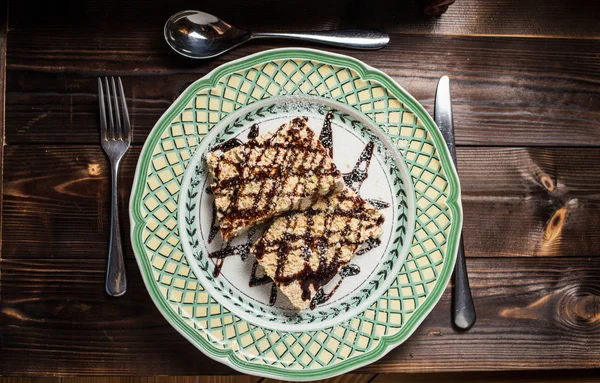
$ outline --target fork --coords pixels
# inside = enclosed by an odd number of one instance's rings
[[[118,205],[118,172],[121,159],[129,149],[132,138],[132,132],[121,79],[117,78],[119,96],[118,98],[114,76],[110,80],[110,88],[108,78],[104,77],[104,82],[106,90],[106,99],[101,78],[98,78],[98,85],[101,132],[101,146],[110,160],[112,188],[111,193],[111,220],[110,241],[105,286],[106,292],[110,295],[116,297],[122,296],[126,292],[127,282],[124,260],[121,241]],[[119,108],[119,97],[121,107],[121,116]]]

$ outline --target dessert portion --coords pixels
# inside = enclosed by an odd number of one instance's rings
[[[207,158],[208,167],[213,179],[211,187],[215,197],[216,213],[220,223],[220,228],[223,239],[227,241],[254,225],[264,222],[289,211],[307,210],[318,198],[340,191],[344,188],[343,177],[314,132],[307,124],[306,118],[298,117],[274,131],[258,136],[241,145],[220,154],[213,152],[208,153]]]
[[[277,218],[258,241],[253,244],[250,250],[266,273],[278,286],[296,308],[302,310],[308,308],[316,293],[334,277],[353,257],[357,249],[366,241],[376,239],[383,233],[384,215],[347,186],[341,192],[321,198],[306,211],[291,213]]]

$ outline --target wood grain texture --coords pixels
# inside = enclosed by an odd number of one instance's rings
[[[235,0],[234,1],[202,2],[201,10],[214,14],[241,28],[256,30],[318,29],[376,27],[390,32],[465,35],[516,35],[526,37],[550,36],[555,37],[600,38],[600,27],[597,22],[600,5],[596,1],[530,0],[500,0],[492,1],[464,0],[456,1],[441,18],[424,18],[420,12],[418,2],[414,0],[406,1],[378,0],[365,1],[349,0],[335,0],[324,2],[316,0],[308,0],[295,4],[297,11],[291,13],[289,5],[284,2],[260,0],[250,2]],[[34,8],[22,2],[11,2],[10,17],[11,28],[19,29],[30,28],[46,29],[67,27],[71,28],[104,30],[108,27],[128,31],[163,26],[168,16],[183,9],[194,8],[187,0],[175,0],[167,2],[128,1],[126,5],[117,1],[81,1],[72,0],[55,3],[39,2]],[[141,11],[145,17],[138,17]]]
[[[4,260],[0,316],[3,331],[2,356],[0,360],[0,373],[32,375],[47,374],[67,375],[78,374],[120,375],[189,374],[231,374],[232,370],[206,357],[175,331],[156,310],[145,290],[134,262],[127,261],[130,283],[128,292],[122,299],[107,299],[103,289],[105,261],[96,260],[65,260],[48,258],[43,260]],[[469,259],[468,264],[478,318],[477,325],[467,333],[457,332],[451,326],[449,289],[443,296],[441,301],[408,341],[374,364],[361,369],[359,373],[426,372],[481,370],[509,370],[600,367],[600,258],[547,258]]]
[[[7,18],[8,2],[5,0],[0,0],[0,9],[3,9],[4,14],[0,12],[0,232],[2,228],[3,185],[3,169],[5,125],[5,108],[6,94],[5,90],[6,78],[6,64],[7,42]],[[0,237],[0,262],[2,258],[2,241]],[[0,284],[1,282],[1,264],[0,266]]]
[[[251,376],[181,376],[177,377],[155,377],[155,383],[262,383],[262,379],[257,377]]]
[[[341,376],[325,380],[315,381],[315,383],[428,383],[434,382],[439,383],[476,383],[480,382],[495,383],[591,383],[600,381],[600,372],[596,370],[554,370],[552,371],[526,371],[460,372],[421,374],[400,373],[392,374],[345,374]],[[175,376],[171,377],[76,377],[54,378],[0,378],[0,383],[279,383],[284,381],[247,376]]]
[[[597,256],[600,243],[600,149],[560,148],[549,149],[521,148],[459,148],[458,155],[464,212],[464,236],[467,256],[476,257],[541,256]],[[5,161],[3,254],[5,258],[66,258],[105,259],[107,253],[110,213],[108,160],[99,146],[7,146]],[[129,233],[128,216],[129,195],[140,147],[133,147],[123,160],[120,186],[122,227],[123,233]],[[125,255],[132,259],[131,245],[126,240]]]
[[[321,380],[317,380],[313,383],[370,383],[376,378],[376,374],[355,374],[349,373],[351,374],[346,374],[332,378]],[[282,380],[270,379],[265,379],[260,383],[283,383],[286,382]]]
[[[257,383],[262,379],[252,376],[230,375],[232,376],[184,376],[162,377],[164,376],[148,377],[141,376],[135,377],[84,377],[80,376],[76,377],[31,378],[20,378],[0,377],[0,383]]]
[[[60,377],[60,383],[156,383],[157,377]],[[185,377],[180,377],[182,383],[184,383]]]
[[[0,383],[61,383],[60,381],[61,379],[57,377],[0,377]]]
[[[483,148],[465,149],[458,150],[458,165],[464,211],[464,237],[466,253],[472,256],[592,256],[599,255],[600,235],[593,227],[600,227],[600,164],[597,159],[600,154],[596,149],[531,149],[513,148],[499,149]]]
[[[379,374],[371,383],[472,383],[561,383],[595,383],[600,381],[600,373],[596,370],[556,370],[552,371],[529,371],[493,372],[470,372],[448,373],[422,374]]]
[[[451,77],[457,145],[534,146],[600,146],[600,40],[496,38],[393,34],[391,44],[381,51],[368,52],[332,50],[341,53],[349,54],[387,73],[423,104],[431,114],[437,79],[445,74]],[[215,59],[201,62],[178,57],[163,43],[160,30],[136,31],[124,35],[118,30],[98,30],[83,34],[63,29],[43,31],[17,29],[9,33],[6,140],[8,144],[47,144],[52,143],[97,144],[99,131],[96,76],[109,75],[122,75],[135,134],[134,142],[142,143],[155,123],[177,96],[191,83],[221,64],[265,49],[286,46],[283,42],[246,45]]]
[[[290,3],[266,0],[205,2],[200,5],[180,0],[165,1],[69,0],[61,2],[10,2],[9,12],[0,12],[0,17],[9,17],[7,38],[0,31],[0,91],[1,129],[0,156],[4,170],[0,196],[2,238],[0,269],[0,375],[21,375],[25,378],[0,378],[0,383],[273,383],[250,376],[233,376],[236,372],[204,356],[170,326],[157,311],[142,283],[128,240],[125,247],[130,290],[122,299],[110,299],[103,291],[109,229],[108,162],[98,144],[96,76],[122,75],[135,131],[134,146],[123,164],[120,195],[124,234],[128,232],[128,197],[140,148],[157,119],[189,84],[223,63],[266,49],[288,46],[286,42],[251,43],[215,59],[200,62],[184,59],[171,52],[162,39],[162,27],[167,16],[184,8],[202,8],[238,26],[259,30],[285,30],[375,27],[391,32],[391,45],[377,52],[332,51],[351,55],[389,74],[431,111],[437,79],[444,74],[451,76],[465,221],[465,244],[478,321],[471,331],[459,334],[451,325],[450,289],[416,332],[406,343],[363,370],[327,382],[539,382],[598,382],[598,371],[538,371],[554,369],[600,369],[600,129],[600,1],[459,0],[440,18],[422,19],[415,1],[305,0],[290,13]],[[68,378],[80,374],[102,376],[97,378]],[[149,375],[194,375],[189,377],[155,377]],[[9,6],[6,0],[0,0],[0,10]]]
[[[110,299],[103,290],[106,261],[98,260],[75,261],[69,260],[35,260],[24,262],[14,262],[4,259],[3,263],[0,317],[2,336],[0,367],[0,374],[38,375],[42,374],[65,375],[89,374],[94,375],[176,375],[187,374],[194,370],[196,374],[236,374],[231,369],[205,356],[173,329],[156,309],[147,292],[134,261],[127,261],[128,281],[128,290],[126,295],[118,299]]]

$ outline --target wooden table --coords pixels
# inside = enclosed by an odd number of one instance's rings
[[[123,77],[135,132],[134,145],[123,163],[121,188],[124,235],[128,235],[127,210],[134,169],[141,146],[156,120],[186,86],[220,64],[268,48],[285,46],[286,42],[251,43],[210,61],[194,61],[175,56],[162,39],[162,26],[169,15],[181,9],[200,8],[220,16],[235,25],[264,30],[375,27],[391,32],[391,45],[377,52],[333,51],[349,54],[390,74],[431,112],[436,82],[445,73],[452,78],[459,171],[463,190],[465,248],[478,318],[476,326],[465,334],[452,329],[450,318],[450,289],[414,335],[406,343],[360,373],[431,373],[462,371],[599,368],[600,360],[600,5],[599,1],[459,0],[440,19],[422,19],[403,1],[305,0],[300,3],[244,0],[207,2],[107,0],[103,1],[9,2],[1,43],[3,128],[2,233],[0,289],[0,375],[174,375],[235,373],[228,368],[205,357],[165,322],[147,295],[128,243],[125,249],[130,288],[124,297],[112,300],[103,291],[109,228],[109,166],[99,143],[96,77],[115,74]]]

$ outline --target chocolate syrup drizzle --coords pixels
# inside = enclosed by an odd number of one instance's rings
[[[372,157],[374,146],[374,144],[371,140],[366,146],[361,153],[357,162],[351,172],[343,174],[344,180],[347,186],[351,188],[354,192],[358,193],[364,181],[368,176],[368,170]]]
[[[314,236],[312,230],[305,230],[303,234],[293,234],[300,220],[291,215],[280,218],[287,221],[282,226],[291,230],[284,233],[282,237],[275,240],[270,240],[263,236],[254,244],[252,251],[255,257],[259,260],[272,251],[267,249],[276,249],[277,266],[273,280],[280,285],[287,285],[293,282],[298,282],[302,290],[301,298],[306,301],[310,299],[313,291],[317,291],[334,277],[347,262],[341,258],[342,248],[347,246],[354,251],[360,244],[351,237],[352,228],[350,224],[352,218],[356,218],[366,225],[364,229],[369,230],[383,223],[383,216],[374,217],[371,209],[363,199],[353,193],[343,191],[336,195],[337,200],[333,212],[324,211],[316,207],[311,207],[303,213],[307,218],[307,227],[312,227],[314,223],[314,216],[321,215],[324,219],[325,232]],[[331,247],[327,240],[335,233],[332,229],[333,223],[341,217],[346,217],[344,230],[340,233],[341,241],[340,246],[336,247],[332,259],[326,261],[327,252]],[[290,253],[301,250],[304,261],[303,268],[299,271],[288,275],[283,271]],[[317,251],[320,259],[317,269],[312,269],[310,261],[313,251]],[[348,206],[348,202],[351,207],[342,209],[341,206]]]
[[[249,285],[251,287],[259,286],[271,283],[271,289],[269,302],[269,306],[273,306],[276,302],[277,298],[277,286],[273,282],[271,278],[266,275],[260,276],[262,277],[257,277],[257,272],[259,265],[255,259],[252,269]]]
[[[239,255],[244,263],[250,253],[250,246],[255,242],[259,229],[256,227],[252,227],[247,232],[247,238],[246,242],[239,245],[233,246],[231,244],[227,243],[225,247],[215,252],[209,253],[209,258],[216,259],[215,263],[215,267],[213,271],[213,277],[219,277],[223,265],[224,259],[230,256]],[[252,278],[255,278],[255,270],[253,269],[251,280],[251,287],[252,285]]]
[[[257,228],[251,228],[248,232],[248,239],[246,243],[236,246],[232,246],[228,244],[223,248],[215,252],[210,253],[208,257],[216,259],[213,274],[214,277],[219,277],[225,258],[235,255],[240,255],[242,262],[246,260],[249,254],[250,247],[252,243],[252,238]],[[217,219],[217,210],[213,201],[211,224],[208,239],[208,243],[211,243],[220,229],[219,223]],[[212,148],[212,150],[220,150],[225,152],[243,144],[239,139],[234,138]],[[247,136],[249,140],[254,140],[259,134],[259,128],[258,124],[253,124]],[[212,195],[214,190],[208,185],[205,192]]]
[[[367,198],[366,200],[377,209],[380,210],[390,207],[390,204],[384,201],[382,201],[380,200]]]
[[[260,129],[258,124],[256,123],[250,127],[250,130],[247,136],[248,139],[251,140],[255,139],[259,136],[260,132]]]
[[[217,212],[216,207],[213,202],[210,232],[208,238],[208,243],[211,243],[220,229],[219,221],[217,219]],[[243,142],[237,138],[233,138],[215,146],[210,150],[215,151],[220,150],[224,152],[228,151],[243,144]],[[253,140],[259,136],[259,125],[255,123],[251,127],[247,137],[249,140]],[[211,186],[206,186],[206,193],[212,195],[213,193]]]
[[[209,245],[214,239],[220,228],[219,223],[217,219],[216,212],[216,207],[213,200],[212,213],[211,222],[208,240]],[[205,189],[206,194],[212,195],[213,194],[212,189],[209,185]]]
[[[381,245],[381,241],[378,237],[373,239],[368,239],[362,247],[356,252],[356,256],[360,256]]]
[[[311,301],[310,306],[309,306],[311,310],[315,309],[317,305],[327,302],[334,294],[340,286],[343,280],[347,277],[358,275],[360,272],[360,266],[353,264],[348,264],[341,269],[339,273],[340,279],[332,289],[329,293],[325,293],[323,289],[319,289]]]
[[[351,172],[343,174],[345,184],[358,194],[363,183],[368,176],[368,170],[370,166],[370,162],[372,158],[374,146],[374,142],[369,142],[362,151],[356,164]],[[377,209],[382,210],[391,206],[387,202],[374,199],[365,199]],[[331,135],[331,121],[328,121],[329,129],[328,133],[330,142],[332,142]],[[331,148],[331,153],[333,152],[333,148]],[[321,134],[323,135],[323,130]]]
[[[217,151],[219,150],[223,152],[226,152],[239,146],[243,145],[243,142],[237,138],[233,138],[231,139],[226,141],[213,147],[212,147],[211,151]]]
[[[357,194],[368,175],[368,171],[374,148],[373,142],[369,142],[363,150],[356,164],[351,172],[343,174],[344,182]],[[220,273],[225,258],[238,254],[244,262],[248,257],[254,234],[249,231],[247,241],[241,245],[233,246],[228,244],[220,250],[209,254],[209,257],[216,259],[213,274],[216,278]],[[310,304],[310,308],[314,309],[317,305],[327,302],[337,290],[345,278],[360,274],[360,266],[353,264],[347,264],[339,272],[340,279],[328,294],[321,288],[317,291]],[[277,299],[277,286],[267,275],[257,276],[259,265],[255,259],[249,282],[250,288],[271,283],[271,289],[269,305],[273,306]],[[326,115],[319,139],[331,158],[333,158],[333,139],[331,123],[333,118],[333,114],[330,110]],[[318,273],[320,281],[314,280],[307,280],[305,286],[319,284],[324,280],[320,278],[332,279],[335,275],[339,266],[333,262]],[[244,144],[239,139],[233,138],[212,148],[214,150],[227,151]],[[368,240],[357,252],[357,257],[364,254],[380,245],[381,241],[377,238]],[[209,244],[219,231],[219,224],[216,218],[216,208],[213,204],[211,227],[208,240]],[[253,140],[259,136],[259,124],[253,124],[247,136],[249,140]],[[389,203],[373,199],[367,199],[373,206],[380,210],[389,207]],[[280,276],[278,283],[283,283],[292,278]],[[309,225],[312,225],[312,215],[309,215]],[[306,252],[305,257],[307,261],[311,254]],[[207,193],[212,194],[212,189],[207,187]],[[306,299],[310,298],[310,291],[307,292]],[[347,238],[348,233],[344,233],[343,237]],[[294,239],[288,238],[287,243]],[[327,262],[320,262],[323,266]],[[281,246],[286,251],[285,246]],[[294,275],[294,279],[299,277]]]
[[[244,244],[233,246],[228,245],[224,248],[220,250],[210,253],[208,257],[215,259],[215,267],[213,273],[213,277],[218,277],[220,274],[223,265],[224,259],[230,256],[239,255],[242,261],[246,260],[250,252],[250,243],[244,243]]]
[[[214,201],[213,204],[211,220],[211,223],[210,230],[208,238],[208,243],[211,243],[220,229],[219,223],[217,219],[216,212],[216,206],[214,206]]]
[[[218,189],[229,189],[231,203],[227,208],[226,216],[221,218],[221,232],[225,238],[230,237],[235,221],[239,225],[250,225],[263,222],[277,212],[274,201],[275,197],[282,198],[289,196],[305,196],[308,191],[304,189],[308,183],[298,181],[292,191],[283,195],[283,180],[296,176],[302,181],[304,175],[311,174],[328,175],[334,172],[339,172],[331,162],[327,162],[328,157],[322,153],[322,148],[310,145],[314,133],[309,129],[307,136],[295,140],[291,142],[281,143],[276,140],[279,136],[275,134],[261,142],[251,139],[244,145],[247,150],[241,151],[239,157],[233,160],[224,158],[214,170],[215,177],[218,181],[223,166],[235,167],[237,175],[212,183],[213,191],[218,193]],[[262,166],[252,167],[247,166],[251,155],[256,155],[253,161],[259,164],[267,151],[274,158],[281,157],[282,161],[275,166],[269,167]],[[302,129],[306,119],[298,117],[292,121],[292,127],[287,134],[294,134],[294,128]],[[258,183],[259,189],[257,193],[248,194],[243,186],[250,183]],[[242,207],[241,201],[248,197],[254,199],[252,206]],[[250,130],[249,137],[251,138],[258,134],[258,127]],[[321,189],[320,183],[312,188]],[[293,168],[290,164],[301,163]],[[260,201],[266,201],[262,206]],[[262,195],[264,198],[255,198]]]
[[[327,112],[319,138],[323,146],[328,152],[329,156],[333,159],[333,138],[332,131],[331,122],[333,118],[333,111]]]
[[[217,212],[216,207],[213,203],[211,222],[210,230],[208,238],[208,243],[211,243],[220,229],[219,221],[217,219]],[[220,150],[225,152],[243,144],[242,141],[237,138],[232,138],[212,148],[212,151]],[[259,125],[255,123],[251,127],[247,137],[249,140],[253,140],[259,136]],[[213,193],[211,186],[206,186],[206,193],[212,195]]]
[[[250,287],[253,287],[262,285],[267,284],[272,282],[271,278],[269,277],[265,274],[263,276],[259,277],[257,275],[257,271],[260,267],[257,261],[255,260],[253,265],[250,279],[249,284]]]

